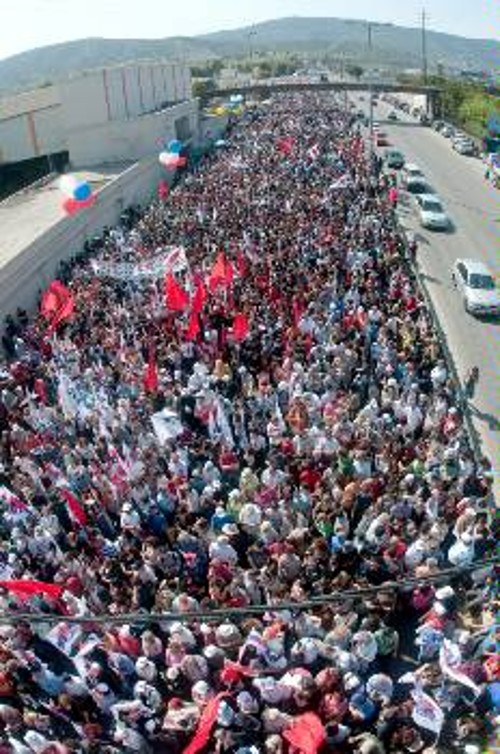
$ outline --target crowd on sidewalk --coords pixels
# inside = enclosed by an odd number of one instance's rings
[[[412,277],[390,201],[391,180],[369,154],[353,117],[334,97],[307,95],[279,97],[248,110],[228,131],[224,142],[146,208],[136,208],[66,265],[38,317],[31,319],[21,310],[6,323],[0,394],[0,754],[141,753],[164,754],[399,754],[403,752],[483,752],[492,735],[499,704],[499,657],[495,639],[495,530],[490,513],[491,472],[487,461],[474,458],[433,323]],[[164,276],[156,263],[172,247],[177,259]]]

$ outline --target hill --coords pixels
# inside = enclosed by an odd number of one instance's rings
[[[249,27],[192,37],[174,37],[152,40],[130,40],[90,38],[30,50],[0,61],[0,94],[47,83],[85,69],[140,59],[171,58],[183,59],[193,62],[223,57],[247,56],[250,49],[260,52],[297,52],[305,54],[337,56],[363,62],[369,54],[367,40],[367,22],[327,18],[297,18],[293,17],[265,22]],[[457,69],[479,69],[492,71],[500,67],[500,44],[493,40],[471,39],[430,31],[426,34],[430,70],[438,64]],[[371,61],[406,68],[419,66],[421,58],[421,30],[391,25],[373,24]]]

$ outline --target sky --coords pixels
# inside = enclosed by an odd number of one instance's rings
[[[244,26],[266,20],[288,16],[326,16],[388,22],[406,26],[417,26],[424,3],[428,18],[428,27],[433,30],[479,38],[498,38],[500,30],[500,3],[496,0],[420,0],[191,0],[184,2],[172,0],[46,0],[0,0],[0,59],[36,47],[93,36],[113,38],[157,38],[179,35],[188,36]]]

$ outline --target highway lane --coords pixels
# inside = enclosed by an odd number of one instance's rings
[[[418,164],[436,193],[440,196],[454,224],[453,232],[438,233],[422,229],[419,225],[414,208],[414,201],[407,195],[401,194],[400,218],[403,226],[416,233],[419,242],[418,263],[449,343],[461,379],[472,365],[480,368],[480,379],[473,403],[475,424],[479,432],[485,454],[490,458],[498,472],[500,460],[500,323],[475,319],[464,311],[462,300],[452,284],[450,274],[453,263],[457,258],[466,257],[479,259],[486,263],[494,274],[500,274],[500,193],[484,180],[484,168],[480,160],[460,155],[452,150],[450,142],[432,129],[423,127],[403,115],[401,122],[385,122],[384,116],[393,108],[382,102],[376,109],[374,116],[380,120],[380,129],[386,132],[391,143],[405,154],[406,160]],[[497,475],[496,491],[500,490],[500,480]]]

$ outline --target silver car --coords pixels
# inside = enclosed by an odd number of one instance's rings
[[[453,269],[452,278],[456,286],[461,292],[465,309],[468,313],[476,315],[500,315],[500,298],[493,275],[485,264],[477,260],[469,259],[457,259]]]

